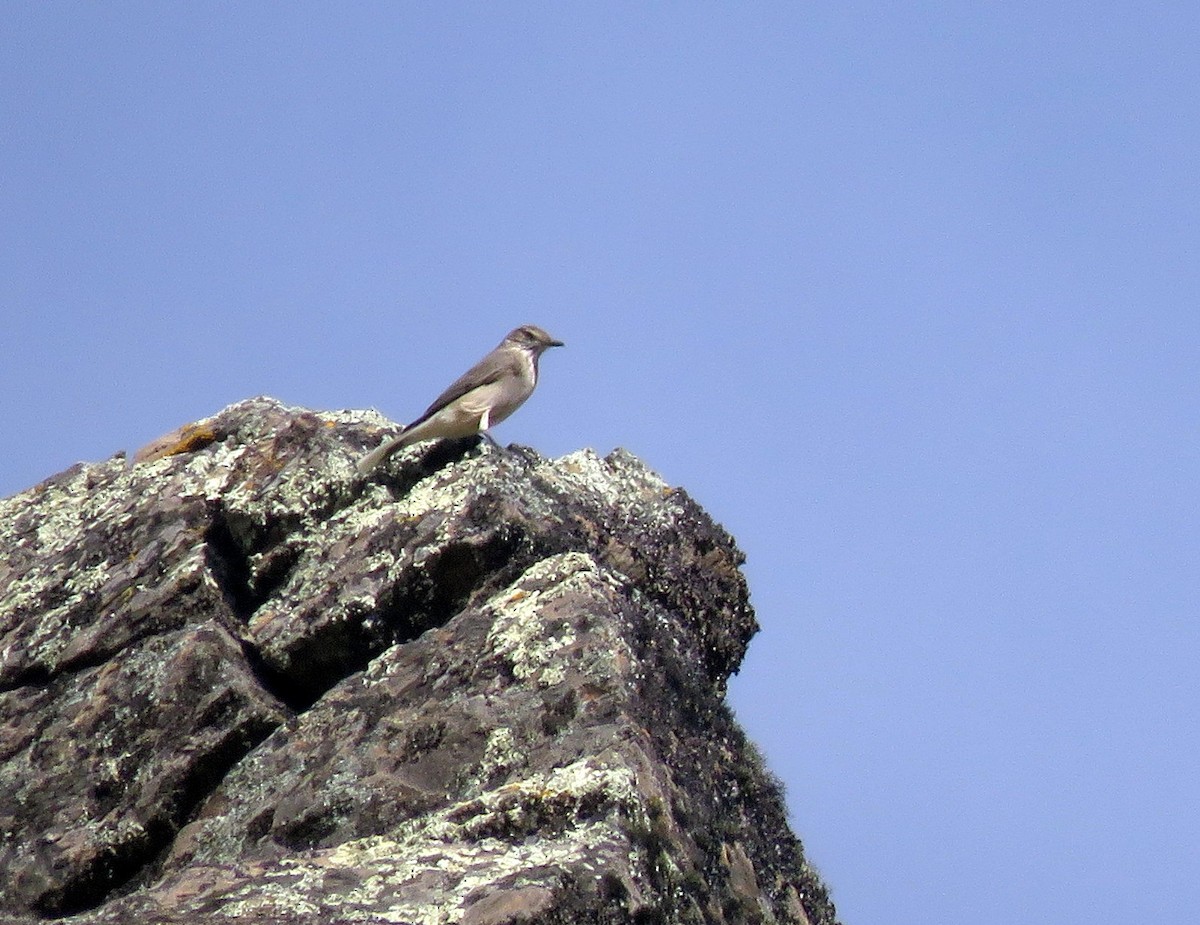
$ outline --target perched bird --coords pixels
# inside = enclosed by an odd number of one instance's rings
[[[448,387],[421,416],[407,426],[400,435],[389,440],[359,461],[357,469],[365,475],[394,453],[408,445],[437,438],[460,438],[487,431],[489,427],[506,419],[531,395],[537,383],[539,358],[546,349],[564,345],[536,325],[523,325],[510,332],[500,344]]]

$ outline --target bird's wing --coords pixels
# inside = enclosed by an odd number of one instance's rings
[[[489,355],[474,365],[441,393],[418,419],[412,422],[406,429],[410,429],[426,420],[451,403],[474,390],[497,381],[506,375],[510,375],[515,364],[506,357],[498,357]]]

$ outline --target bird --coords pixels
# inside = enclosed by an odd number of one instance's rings
[[[405,427],[401,434],[387,441],[360,460],[356,468],[361,475],[366,475],[400,449],[419,442],[441,438],[461,438],[481,433],[489,439],[488,428],[506,419],[529,398],[538,382],[538,359],[548,348],[565,346],[540,327],[527,324],[511,330],[495,348],[450,385],[421,416]]]

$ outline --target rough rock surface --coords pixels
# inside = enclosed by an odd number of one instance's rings
[[[254,398],[157,441],[129,468],[123,458],[72,468],[0,504],[0,921],[69,916],[81,923],[226,921],[451,923],[834,922],[834,910],[787,823],[781,793],[724,704],[725,684],[756,628],[735,545],[683,492],[669,487],[629,454],[578,452],[557,460],[471,441],[411,447],[368,481],[355,476],[354,460],[395,428],[373,412],[316,413]]]

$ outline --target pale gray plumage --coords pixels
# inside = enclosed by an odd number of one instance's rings
[[[391,455],[406,446],[423,441],[440,438],[460,438],[486,431],[512,414],[532,393],[537,383],[539,357],[548,348],[564,345],[536,325],[524,325],[510,332],[499,345],[447,388],[422,415],[404,429],[400,435],[389,440],[360,460],[357,470],[362,474],[368,473]]]

